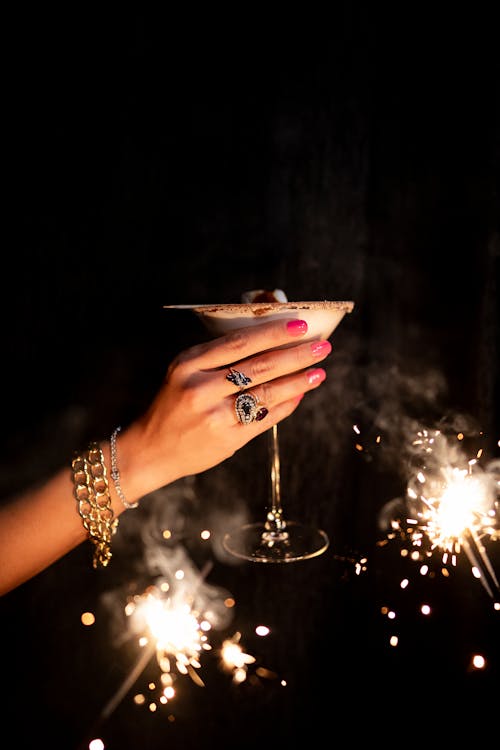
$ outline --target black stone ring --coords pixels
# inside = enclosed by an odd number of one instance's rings
[[[250,392],[246,392],[238,395],[235,400],[235,409],[238,420],[241,424],[249,424],[254,421],[261,421],[268,413],[268,409],[264,407],[258,408],[258,398]]]
[[[250,378],[246,376],[241,372],[229,367],[229,373],[226,377],[226,379],[236,385],[240,390],[244,390],[247,385],[252,382]]]

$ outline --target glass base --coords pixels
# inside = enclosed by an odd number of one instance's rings
[[[254,562],[275,563],[287,563],[315,557],[323,553],[329,546],[329,539],[324,531],[296,522],[287,522],[285,530],[281,532],[269,532],[264,523],[258,523],[248,524],[225,535],[223,539],[223,545],[226,550],[236,557]]]

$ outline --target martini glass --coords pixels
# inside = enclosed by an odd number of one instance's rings
[[[225,534],[223,541],[224,548],[235,557],[253,562],[270,563],[285,563],[308,559],[322,554],[329,546],[328,536],[323,530],[299,521],[286,519],[283,510],[281,495],[280,470],[280,455],[277,424],[268,429],[270,482],[270,497],[264,520],[244,525]],[[171,305],[165,307],[192,310],[199,318],[208,332],[215,336],[223,335],[233,329],[281,318],[291,319],[300,318],[308,323],[308,334],[300,341],[328,339],[345,315],[351,312],[354,306],[353,301],[330,301],[288,302],[258,302],[206,305]]]

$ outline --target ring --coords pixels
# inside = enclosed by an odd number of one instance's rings
[[[268,409],[264,407],[258,408],[258,398],[250,392],[245,392],[237,396],[235,400],[235,408],[238,421],[242,424],[249,424],[254,421],[261,421],[268,413]]]
[[[241,372],[229,367],[229,374],[225,376],[227,380],[231,382],[242,390],[251,382],[251,378],[247,377]]]

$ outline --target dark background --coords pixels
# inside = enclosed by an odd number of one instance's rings
[[[323,737],[386,742],[427,735],[428,721],[442,738],[460,737],[465,727],[480,731],[496,701],[499,675],[498,612],[463,554],[446,579],[435,552],[429,577],[398,552],[405,540],[388,541],[379,520],[388,503],[404,494],[408,478],[407,447],[417,428],[441,428],[453,438],[462,429],[467,451],[482,448],[485,463],[498,455],[498,57],[492,18],[481,10],[390,14],[339,2],[329,16],[241,20],[227,33],[214,17],[186,21],[142,16],[34,15],[8,20],[3,94],[5,227],[3,284],[3,410],[1,489],[4,498],[70,462],[73,450],[126,424],[149,403],[173,355],[205,335],[190,314],[163,311],[165,304],[239,301],[242,290],[282,288],[294,300],[353,299],[356,307],[334,333],[327,380],[281,428],[282,491],[286,514],[322,525],[331,539],[330,549],[319,558],[288,566],[237,565],[220,555],[220,532],[242,511],[259,518],[268,497],[267,444],[264,435],[216,469],[159,491],[121,521],[109,569],[94,572],[86,544],[0,600],[3,645],[3,716],[19,747],[84,748],[93,736],[102,736],[109,750],[206,747],[311,746]],[[186,677],[177,680],[177,698],[154,715],[131,699],[159,674],[153,660],[108,717],[101,714],[134,665],[140,649],[113,622],[129,594],[142,591],[162,572],[170,573],[180,558],[205,571],[206,582],[231,592],[237,603],[225,633],[241,632],[243,645],[257,658],[244,684],[237,686],[218,667],[214,649],[202,663],[203,689]],[[489,659],[483,673],[469,668],[476,650]],[[85,609],[97,613],[96,625],[84,629],[79,618]],[[200,528],[212,527],[214,546],[197,542]],[[169,545],[158,534],[165,522],[177,531]],[[253,634],[261,621],[272,628],[267,639]],[[398,612],[395,625],[380,612],[384,605]],[[427,619],[418,612],[423,601],[434,609]],[[496,543],[487,550],[499,570]],[[404,594],[398,584],[406,575],[412,583]],[[387,643],[395,631],[400,639],[397,649]],[[259,677],[258,666],[275,674]]]

